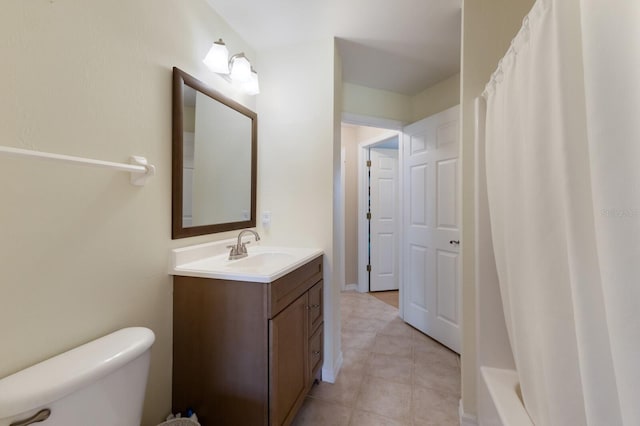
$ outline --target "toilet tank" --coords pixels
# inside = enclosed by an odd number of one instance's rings
[[[46,426],[140,426],[150,358],[150,348],[155,339],[153,332],[147,328],[133,327],[122,329],[47,360],[0,380],[0,426],[9,426],[39,414],[48,419],[34,424]]]

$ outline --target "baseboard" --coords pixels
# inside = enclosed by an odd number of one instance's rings
[[[356,284],[347,284],[344,291],[358,291],[358,285]]]
[[[334,363],[333,369],[326,368],[323,364],[322,371],[322,381],[331,383],[335,383],[341,368],[343,364],[343,355],[341,351],[338,357]]]
[[[478,425],[476,417],[469,414],[465,413],[463,407],[462,400],[460,400],[459,405],[459,410],[460,426],[476,426]]]

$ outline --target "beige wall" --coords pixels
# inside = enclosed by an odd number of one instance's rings
[[[333,151],[333,221],[332,225],[333,261],[331,287],[329,293],[325,287],[325,300],[330,300],[330,306],[324,311],[331,317],[325,326],[325,360],[330,357],[326,355],[329,351],[333,358],[329,365],[323,365],[323,376],[330,381],[335,382],[343,360],[341,342],[341,323],[340,292],[344,285],[345,272],[344,267],[344,219],[341,195],[342,178],[341,173],[341,131],[342,101],[344,89],[342,70],[342,59],[337,46],[338,42],[334,37],[331,48],[333,56],[333,97],[331,103],[333,115],[332,129],[333,133],[332,145]],[[327,343],[331,344],[331,348],[327,349]]]
[[[0,144],[113,161],[127,161],[131,154],[145,155],[157,168],[157,175],[144,187],[131,186],[126,173],[31,160],[0,157],[0,270],[0,378],[124,326],[147,326],[156,333],[143,421],[144,426],[160,423],[170,410],[172,323],[172,279],[167,273],[168,249],[231,236],[227,234],[171,241],[171,67],[176,65],[253,109],[255,99],[237,95],[223,79],[207,71],[201,61],[213,40],[223,37],[232,51],[245,51],[252,60],[256,54],[201,0],[138,0],[134,2],[5,0],[0,7],[0,54],[4,64],[0,81]]]
[[[357,253],[358,249],[357,232],[357,152],[356,126],[341,126],[341,142],[345,154],[343,159],[345,166],[344,184],[345,198],[344,210],[345,226],[344,236],[345,240],[345,284],[357,284]]]
[[[482,91],[492,72],[496,69],[499,59],[505,54],[511,40],[520,28],[522,20],[533,4],[534,0],[495,0],[488,2],[477,0],[463,0],[461,92],[462,102],[462,127],[463,199],[463,228],[462,232],[463,274],[463,317],[462,392],[463,408],[466,413],[473,415],[476,411],[475,293],[474,268],[474,129],[473,101]]]
[[[334,146],[334,126],[335,120],[334,97],[339,95],[339,87],[334,87],[335,55],[333,38],[312,43],[299,44],[259,52],[258,64],[261,82],[261,93],[258,97],[259,130],[258,159],[258,211],[272,211],[272,220],[270,228],[258,227],[266,244],[285,245],[297,247],[319,247],[325,251],[324,285],[325,299],[325,373],[333,369],[339,350],[339,285],[334,276],[334,176],[336,161],[339,169],[339,139]]]
[[[456,105],[460,103],[460,74],[456,74],[412,96],[365,87],[350,83],[344,83],[343,106],[343,112],[359,116],[363,116],[395,121],[400,123],[407,124],[417,121]]]
[[[379,137],[383,135],[387,135],[391,132],[387,129],[367,126],[356,126],[356,143],[366,142]]]
[[[423,118],[425,118],[459,104],[460,102],[460,74],[456,74],[434,85],[419,93],[411,98],[411,104],[412,122],[418,121]]]
[[[344,83],[344,87],[342,105],[343,112],[353,114],[398,121],[405,123],[410,122],[412,116],[411,111],[411,97],[407,95],[397,93],[383,90],[374,89],[350,83]]]

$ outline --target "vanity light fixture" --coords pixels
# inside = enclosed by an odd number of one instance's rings
[[[259,86],[257,73],[243,52],[234,55],[229,58],[229,53],[223,40],[220,39],[214,43],[203,61],[208,68],[214,72],[222,75],[226,80],[238,84],[248,95],[255,95],[259,93]]]

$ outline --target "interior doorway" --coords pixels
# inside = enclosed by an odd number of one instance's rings
[[[343,133],[343,141],[352,140],[350,146],[345,149],[347,163],[345,181],[354,180],[353,173],[358,184],[357,207],[348,205],[354,198],[347,189],[345,208],[345,232],[356,234],[347,237],[345,246],[346,264],[345,273],[352,269],[351,276],[346,276],[347,290],[355,290],[364,293],[386,290],[390,282],[397,282],[399,293],[399,316],[410,325],[459,353],[461,337],[460,242],[459,235],[461,216],[459,150],[459,107],[456,106],[406,126],[400,125],[394,129],[368,128],[368,134],[359,126],[350,126],[351,139]],[[390,190],[393,186],[388,176],[378,172],[390,172],[392,161],[386,143],[398,143],[397,155],[398,189]],[[380,202],[380,199],[397,200],[397,209],[391,202]],[[398,245],[381,243],[392,241],[397,234]],[[357,254],[357,263],[353,259],[354,247]],[[355,216],[357,231],[352,230]],[[384,219],[385,223],[376,223],[376,219]]]
[[[391,291],[399,289],[399,254],[400,215],[399,196],[400,191],[399,180],[399,134],[377,141],[360,143],[359,149],[366,158],[358,163],[360,178],[360,186],[359,195],[361,206],[360,211],[364,210],[364,214],[360,213],[359,220],[364,226],[359,232],[359,245],[363,246],[364,250],[360,250],[360,272],[364,264],[364,280],[359,279],[359,283],[364,283],[367,292]]]
[[[344,229],[345,243],[345,289],[363,292],[398,291],[400,284],[399,274],[400,264],[399,252],[400,216],[400,155],[401,133],[394,129],[402,127],[400,123],[391,126],[375,127],[343,123],[342,143],[342,159],[345,225]],[[366,219],[368,212],[372,220]]]
[[[461,195],[459,156],[459,123],[460,109],[455,106],[407,126],[403,130],[403,214],[402,271],[403,275],[402,292],[403,319],[409,324],[458,353],[461,349],[461,263],[460,259]]]

